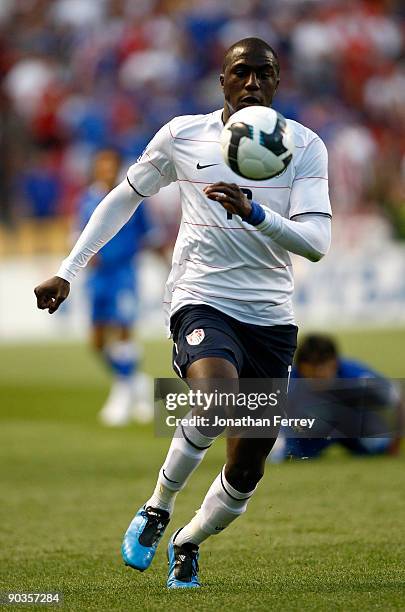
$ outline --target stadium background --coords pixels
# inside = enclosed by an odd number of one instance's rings
[[[0,397],[2,477],[2,588],[63,588],[70,609],[137,609],[140,591],[146,599],[145,609],[170,609],[161,591],[164,560],[157,561],[156,572],[140,579],[122,571],[116,550],[129,516],[147,494],[168,441],[154,439],[148,427],[104,432],[94,418],[108,388],[108,377],[86,348],[87,312],[78,280],[68,304],[52,318],[35,308],[32,287],[54,273],[73,240],[76,200],[86,183],[93,154],[104,145],[118,147],[127,165],[135,160],[155,131],[174,115],[211,111],[222,104],[217,72],[225,49],[240,37],[258,35],[274,45],[280,55],[282,80],[274,107],[318,132],[327,144],[330,157],[330,184],[334,218],[333,250],[316,266],[296,258],[296,317],[303,331],[321,327],[337,333],[343,349],[394,377],[405,377],[405,205],[404,201],[405,125],[404,7],[400,1],[200,0],[1,0],[0,7]],[[219,560],[204,572],[212,590],[199,597],[198,610],[237,605],[243,609],[261,609],[260,599],[281,609],[367,609],[371,607],[400,610],[400,517],[402,459],[355,460],[333,454],[320,465],[275,466],[254,507],[265,508],[266,530],[256,548],[266,567],[254,578],[245,579],[251,563],[245,542],[234,540],[239,528],[212,543]],[[142,261],[141,331],[145,339],[145,369],[152,375],[169,375],[169,343],[163,340],[160,300],[166,270],[149,254]],[[201,498],[221,461],[220,444],[182,498],[178,520],[189,515],[196,495]],[[150,205],[173,226],[178,214],[177,191],[171,188]],[[259,534],[254,515],[240,527],[247,536],[249,527]],[[225,568],[219,555],[236,546]]]

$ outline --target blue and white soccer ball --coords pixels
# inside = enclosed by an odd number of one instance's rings
[[[270,108],[262,106],[249,106],[233,114],[225,125],[221,133],[220,142],[224,159],[227,165],[237,174],[245,178],[256,180],[265,180],[275,177],[283,172],[291,161],[294,151],[294,140],[292,132],[285,119],[281,114]]]

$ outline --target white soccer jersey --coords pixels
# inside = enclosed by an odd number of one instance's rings
[[[186,304],[207,304],[241,321],[259,325],[289,324],[294,322],[292,306],[293,276],[291,260],[288,251],[236,215],[230,216],[220,204],[208,199],[203,192],[204,186],[219,181],[235,183],[255,202],[290,219],[297,215],[316,213],[331,216],[328,189],[327,156],[325,145],[315,133],[295,121],[287,120],[294,134],[296,149],[291,163],[281,175],[266,181],[247,180],[237,175],[224,163],[219,142],[220,133],[223,127],[222,109],[209,114],[178,117],[173,119],[156,134],[138,161],[128,169],[128,181],[136,192],[144,196],[150,196],[173,181],[177,181],[181,191],[182,219],[173,255],[173,263],[166,287],[164,302],[166,314],[170,315]]]

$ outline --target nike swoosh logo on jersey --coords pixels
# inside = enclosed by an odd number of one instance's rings
[[[196,168],[199,170],[214,166],[219,165],[221,165],[218,163],[204,165],[200,165],[200,164],[198,161]]]

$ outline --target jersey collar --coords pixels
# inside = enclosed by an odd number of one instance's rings
[[[224,124],[222,120],[222,118],[223,108],[222,108],[212,112],[212,120],[214,124],[216,124],[222,131]]]

